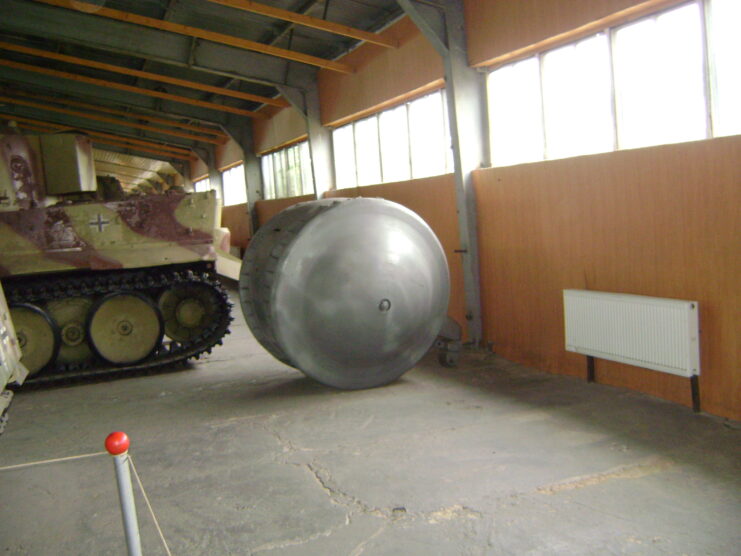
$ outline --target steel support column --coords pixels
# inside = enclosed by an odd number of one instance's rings
[[[207,146],[208,155],[206,160],[208,168],[209,183],[211,188],[218,191],[223,205],[224,199],[224,191],[222,173],[217,169],[216,154],[216,148],[212,145]]]
[[[479,344],[482,338],[481,305],[478,242],[476,224],[476,204],[472,176],[473,171],[487,164],[485,84],[483,76],[468,65],[462,0],[441,0],[434,5],[428,2],[423,4],[414,0],[398,0],[399,4],[443,57],[450,128],[454,155],[457,208],[464,276],[467,327],[470,341]]]
[[[243,152],[243,165],[245,177],[246,191],[248,211],[250,218],[250,232],[255,233],[257,226],[257,217],[255,209],[255,202],[264,198],[264,194],[260,161],[255,152],[252,126],[250,122],[240,118],[234,118],[226,128],[233,140],[239,144]]]
[[[295,109],[299,110],[306,120],[310,151],[315,194],[318,200],[325,192],[336,188],[335,182],[332,147],[331,129],[324,127],[321,122],[318,86],[316,80],[307,83],[305,90],[282,86],[278,87],[279,91],[291,104]]]

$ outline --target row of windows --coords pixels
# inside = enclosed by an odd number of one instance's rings
[[[499,166],[670,143],[682,142],[741,133],[741,73],[738,69],[741,37],[735,26],[741,19],[741,0],[695,0],[680,6],[497,69],[487,76],[490,145],[492,165]],[[445,91],[438,91],[408,103],[333,130],[334,165],[337,188],[401,181],[453,172],[452,154]],[[312,194],[313,182],[307,141],[261,157],[265,199]],[[240,165],[238,186],[224,176],[225,205],[245,201],[244,196],[230,198],[232,189],[244,192],[244,174]]]
[[[737,0],[700,0],[596,35],[583,40],[495,70],[488,77],[489,125],[492,163],[496,166],[655,145],[697,140],[741,132],[741,81],[738,69],[739,38],[733,23],[741,20],[741,3]]]
[[[244,168],[242,163],[227,170],[222,173],[222,180],[223,192],[216,187],[212,186],[209,178],[207,177],[194,182],[193,184],[195,192],[202,192],[214,189],[220,199],[223,193],[223,205],[227,206],[239,204],[247,202],[247,192]]]
[[[272,199],[312,194],[314,190],[314,185],[309,146],[307,140],[289,147],[279,150],[261,157],[261,165],[263,184],[263,198]]]
[[[342,188],[400,181],[453,172],[453,165],[445,95],[443,91],[438,91],[408,103],[333,130],[334,167],[337,187]],[[313,189],[308,142],[304,142],[263,156],[261,161],[265,199],[294,196],[312,193]]]
[[[448,173],[453,171],[452,155],[445,92],[438,91],[408,103],[333,130],[334,165],[337,187],[342,188],[400,181]]]

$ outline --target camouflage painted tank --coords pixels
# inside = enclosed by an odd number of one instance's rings
[[[230,304],[214,270],[214,232],[219,225],[218,204],[213,192],[190,194],[175,192],[126,198],[97,190],[90,141],[84,136],[65,134],[35,137],[8,133],[0,136],[0,272],[30,382],[116,370],[151,368],[176,363],[210,350],[228,331]]]
[[[0,435],[4,431],[8,418],[7,413],[13,397],[13,391],[5,387],[9,385],[21,385],[29,373],[20,361],[21,354],[2,287],[0,285]]]

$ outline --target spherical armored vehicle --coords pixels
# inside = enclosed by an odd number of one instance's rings
[[[128,369],[156,368],[196,357],[220,342],[230,323],[230,305],[215,273],[214,231],[219,225],[218,203],[213,192],[190,194],[178,192],[131,197],[103,192],[97,188],[90,140],[85,136],[68,133],[36,136],[19,134],[8,130],[0,134],[0,274],[23,355],[22,362],[29,371],[29,382]]]
[[[259,342],[276,358],[324,384],[343,389],[356,389],[380,386],[393,381],[415,365],[433,344],[445,325],[449,293],[448,268],[444,252],[436,236],[421,218],[403,206],[382,199],[359,198],[355,199],[328,199],[298,204],[280,213],[259,229],[248,247],[240,272],[240,297],[245,319]]]

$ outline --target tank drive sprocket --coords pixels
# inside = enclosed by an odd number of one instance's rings
[[[175,285],[163,291],[158,300],[158,305],[164,321],[164,330],[168,337],[178,342],[188,342],[204,333],[213,319],[218,318],[219,308],[219,298],[215,291],[207,285],[196,283],[184,283]]]

